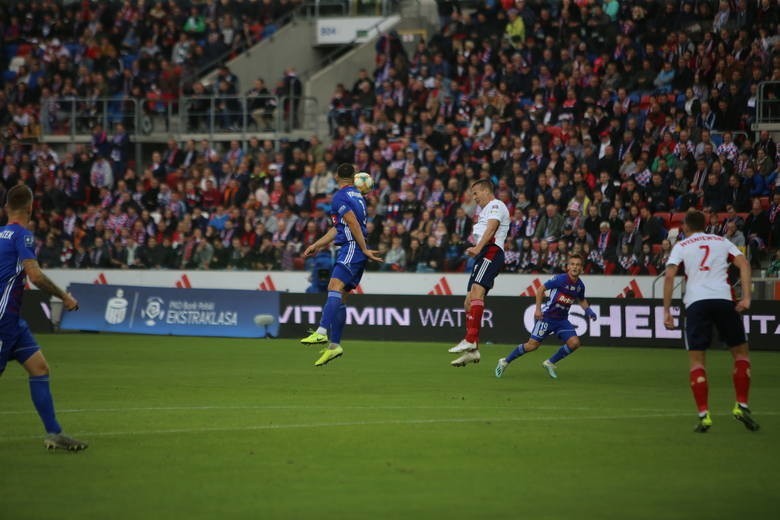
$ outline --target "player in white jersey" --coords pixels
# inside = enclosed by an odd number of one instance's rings
[[[462,367],[469,363],[478,363],[480,359],[478,341],[484,307],[484,298],[493,285],[496,277],[504,265],[504,242],[509,231],[510,217],[506,204],[495,198],[493,184],[487,178],[475,181],[470,188],[474,199],[481,208],[478,219],[474,225],[470,241],[474,245],[466,250],[466,254],[476,258],[469,280],[465,302],[466,320],[466,337],[457,345],[448,350],[452,353],[464,353],[451,362],[451,366]]]
[[[687,281],[684,298],[685,312],[684,339],[690,362],[690,383],[699,413],[699,420],[695,432],[705,432],[713,425],[708,406],[708,385],[705,366],[705,352],[711,343],[713,326],[717,329],[720,337],[730,349],[734,358],[733,382],[737,401],[731,413],[751,431],[759,430],[759,426],[752,417],[748,405],[748,396],[750,384],[750,362],[747,338],[739,312],[749,309],[751,297],[751,276],[750,267],[745,257],[730,241],[720,236],[704,233],[706,223],[703,212],[691,211],[685,217],[683,228],[686,238],[674,245],[667,263],[664,290],[664,323],[667,329],[674,329],[674,319],[671,313],[671,303],[675,277],[683,264]],[[739,268],[743,297],[735,305],[733,301],[727,273],[730,262]]]

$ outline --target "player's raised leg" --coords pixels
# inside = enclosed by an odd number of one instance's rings
[[[29,383],[31,398],[47,433],[44,444],[48,449],[62,449],[70,451],[79,451],[87,448],[87,443],[70,437],[62,433],[62,429],[56,418],[52,394],[50,390],[49,375],[49,367],[42,353],[34,346],[35,352],[22,362],[29,375]],[[20,348],[22,356],[25,351]]]
[[[331,327],[330,338],[330,343],[327,348],[322,350],[320,358],[315,362],[315,366],[322,366],[343,355],[343,349],[341,345],[341,340],[342,334],[346,321],[346,304],[342,302],[335,314]]]
[[[307,345],[329,343],[328,331],[331,327],[337,312],[342,303],[342,292],[339,290],[331,290],[329,285],[328,296],[322,312],[321,319],[318,328],[306,337],[301,339],[300,342]]]
[[[485,288],[480,285],[472,284],[465,301],[466,327],[466,333],[464,338],[455,346],[447,350],[451,353],[459,353],[477,349],[482,318],[484,311],[484,298],[486,293]]]
[[[450,362],[452,367],[463,367],[470,363],[479,363],[481,356],[478,345],[482,317],[484,309],[484,298],[486,294],[486,288],[473,282],[467,296],[465,305],[467,318],[466,319],[466,336],[459,344],[449,350],[449,352],[458,353],[462,353],[462,355]]]

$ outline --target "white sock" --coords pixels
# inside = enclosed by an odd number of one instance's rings
[[[327,333],[327,329],[321,326],[317,328],[316,332],[317,334],[326,335]]]

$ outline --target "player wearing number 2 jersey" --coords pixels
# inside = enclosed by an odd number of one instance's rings
[[[556,363],[564,358],[581,346],[575,328],[568,320],[569,311],[572,304],[579,303],[585,311],[586,316],[592,320],[596,320],[596,313],[590,308],[585,296],[585,286],[579,277],[582,271],[583,263],[582,256],[573,253],[569,258],[567,266],[567,273],[558,275],[544,283],[545,289],[536,293],[536,309],[534,315],[536,321],[529,340],[524,344],[518,346],[504,358],[500,358],[495,369],[495,375],[500,378],[508,365],[517,358],[538,348],[543,340],[548,336],[555,335],[564,343],[552,356],[541,364],[553,379],[557,378]],[[546,304],[542,306],[545,290],[550,291],[549,298]]]
[[[750,362],[747,338],[739,313],[750,308],[751,275],[749,265],[745,257],[731,242],[720,236],[704,233],[705,219],[703,212],[691,211],[685,217],[683,229],[687,238],[675,244],[670,254],[666,269],[664,291],[664,324],[669,329],[674,328],[674,319],[671,313],[671,303],[675,276],[683,265],[687,281],[683,302],[685,307],[684,339],[690,362],[690,383],[699,414],[699,421],[694,431],[705,433],[712,425],[708,404],[708,384],[705,366],[705,352],[711,343],[713,326],[718,330],[720,337],[730,349],[734,358],[733,380],[736,396],[736,404],[732,411],[734,417],[752,431],[758,430],[759,426],[752,417],[748,405],[748,397],[750,382]],[[731,288],[728,282],[727,273],[730,262],[739,267],[743,298],[737,303],[733,303]]]

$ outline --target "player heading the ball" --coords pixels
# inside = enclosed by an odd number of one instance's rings
[[[474,245],[465,250],[467,255],[476,258],[468,283],[465,302],[466,320],[466,335],[462,341],[447,351],[454,353],[464,353],[450,363],[453,367],[462,367],[469,363],[478,363],[480,359],[479,340],[485,297],[494,284],[495,279],[503,267],[505,259],[503,247],[509,229],[510,219],[508,209],[503,202],[495,198],[493,185],[490,180],[481,179],[474,182],[470,189],[475,201],[481,209],[469,240]]]
[[[354,185],[356,170],[354,165],[345,163],[338,166],[336,176],[339,189],[333,196],[329,215],[333,225],[328,232],[303,251],[304,258],[314,255],[335,241],[335,246],[340,246],[328,285],[328,294],[318,329],[299,341],[304,344],[327,344],[314,366],[322,366],[343,355],[343,349],[340,343],[343,329],[346,321],[346,298],[348,293],[359,285],[367,260],[382,261],[377,251],[368,249],[366,242],[366,203],[361,193]]]

